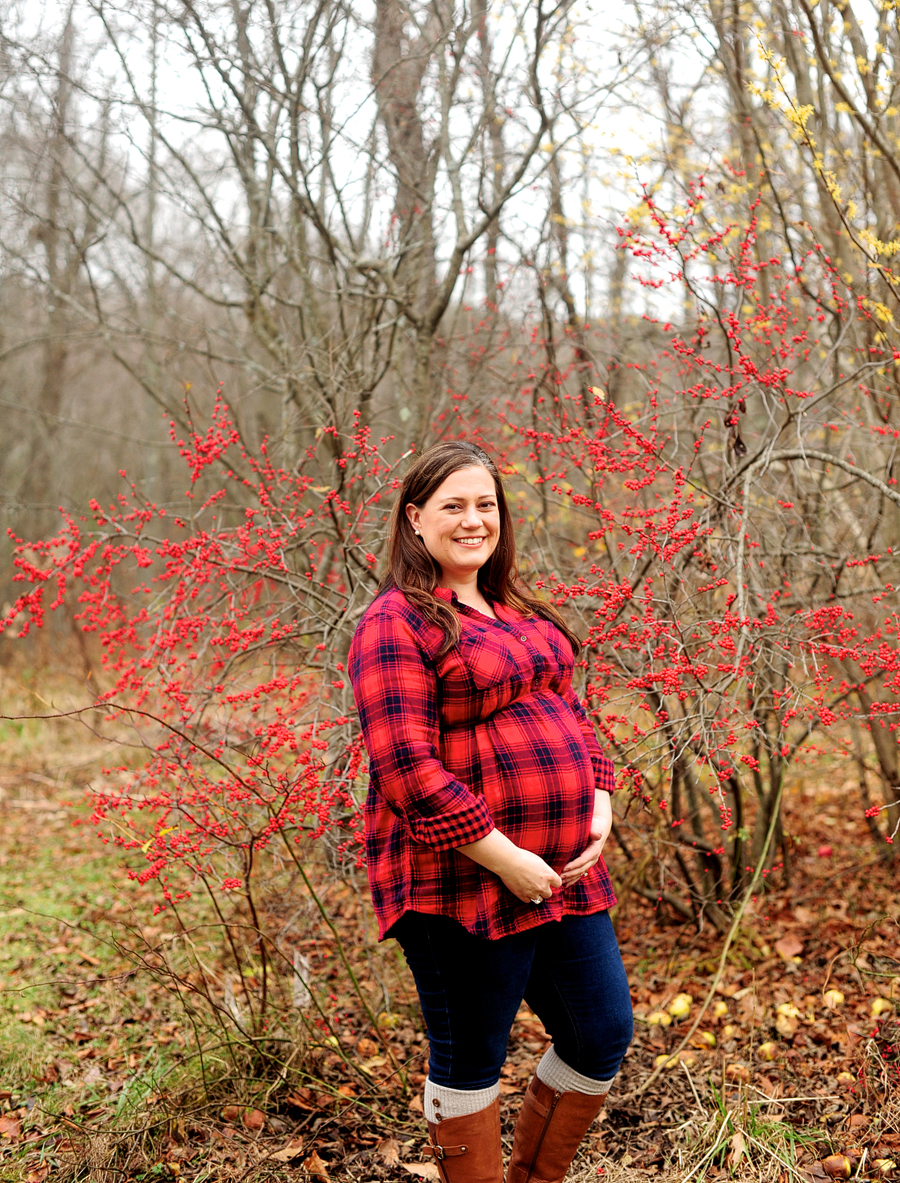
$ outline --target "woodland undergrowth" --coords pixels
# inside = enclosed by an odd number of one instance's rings
[[[190,1001],[192,965],[198,957],[221,988],[221,1005],[239,1016],[243,999],[226,942],[203,929],[204,909],[153,914],[153,887],[126,878],[119,852],[96,843],[83,798],[108,756],[103,743],[77,722],[6,723],[0,739],[2,805],[7,822],[0,840],[0,1138],[0,1179],[186,1178],[193,1181],[314,1177],[336,1180],[426,1178],[419,1096],[426,1068],[424,1035],[411,984],[392,942],[378,946],[360,874],[335,863],[324,848],[310,852],[310,879],[335,926],[324,931],[315,905],[296,882],[269,903],[286,923],[293,915],[308,987],[324,1014],[300,995],[296,1023],[257,1041],[242,1040],[236,1022],[230,1036]],[[864,819],[847,828],[839,812],[848,787],[836,777],[792,782],[786,804],[791,884],[778,872],[751,904],[710,1007],[689,1046],[642,1092],[655,1066],[677,1047],[714,975],[720,940],[710,925],[701,930],[670,910],[626,892],[614,915],[636,1002],[637,1035],[609,1108],[584,1147],[574,1179],[732,1177],[766,1178],[888,1177],[900,1154],[900,1037],[894,1007],[900,1007],[899,914],[890,869],[872,855]],[[523,1007],[516,1023],[502,1085],[505,1128],[509,1134],[520,1095],[547,1041],[540,1021]],[[2,679],[3,703],[27,707],[28,669],[7,670]],[[58,708],[70,690],[59,677],[42,679]]]

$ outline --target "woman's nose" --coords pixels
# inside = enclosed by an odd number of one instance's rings
[[[477,528],[482,525],[482,518],[475,507],[470,507],[464,512],[463,526],[470,528]]]

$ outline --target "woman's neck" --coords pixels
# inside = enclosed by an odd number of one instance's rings
[[[441,585],[454,593],[461,603],[494,619],[497,618],[490,603],[485,597],[478,586],[477,573],[474,573],[474,578],[470,579],[448,578],[442,572]]]

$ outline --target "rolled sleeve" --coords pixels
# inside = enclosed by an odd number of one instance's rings
[[[394,813],[405,820],[414,839],[436,850],[446,850],[477,841],[493,831],[494,824],[485,800],[450,773],[440,761],[438,747],[439,730],[436,677],[407,622],[388,611],[374,613],[362,622],[352,641],[349,657],[349,672],[369,760],[370,788],[381,795]]]
[[[574,712],[585,738],[594,772],[595,789],[612,793],[616,789],[614,764],[601,751],[593,725],[571,683],[564,696],[566,701]]]

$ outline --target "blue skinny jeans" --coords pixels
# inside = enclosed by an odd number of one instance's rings
[[[512,1025],[523,998],[543,1023],[559,1056],[575,1071],[594,1080],[609,1080],[616,1074],[633,1035],[633,1019],[629,987],[610,917],[606,912],[568,917],[496,940],[475,937],[450,917],[406,912],[389,933],[399,941],[415,980],[431,1046],[429,1076],[434,1084],[466,1091],[490,1087],[499,1080]]]

